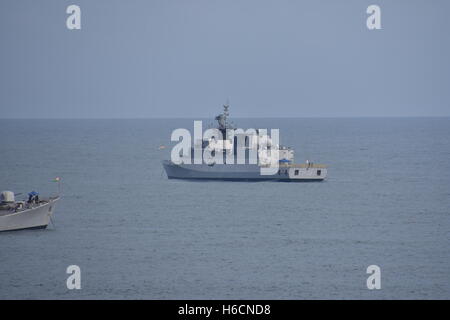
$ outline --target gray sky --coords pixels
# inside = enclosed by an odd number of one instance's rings
[[[450,0],[392,0],[388,1],[362,0],[173,0],[121,1],[0,0],[0,118],[84,118],[209,117],[221,111],[221,106],[229,97],[231,104],[231,115],[235,117],[283,117],[409,116],[450,116]],[[82,30],[66,29],[66,7],[71,4],[80,5],[82,13]],[[371,3],[381,6],[381,30],[369,31],[366,26],[366,9]]]

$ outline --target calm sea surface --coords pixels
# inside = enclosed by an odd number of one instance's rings
[[[0,299],[118,299],[305,299],[387,299],[450,299],[450,118],[396,118],[356,119],[234,119],[237,126],[244,128],[280,128],[281,143],[295,147],[297,162],[308,160],[329,165],[329,179],[322,183],[228,182],[196,182],[167,180],[160,162],[170,154],[170,134],[173,129],[182,127],[193,130],[193,120],[0,120],[0,189],[18,193],[36,190],[46,195],[57,192],[57,185],[50,180],[58,175],[63,180],[63,195],[54,216],[54,225],[47,229],[0,233]],[[368,290],[366,268],[373,263],[381,267],[381,290]],[[81,290],[68,290],[66,268],[73,263],[81,268]],[[159,150],[159,145],[167,145],[166,150]]]

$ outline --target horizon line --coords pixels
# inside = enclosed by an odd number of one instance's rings
[[[413,115],[407,116],[401,115],[379,116],[372,116],[367,116],[280,116],[273,117],[267,116],[259,116],[253,117],[247,116],[231,117],[231,119],[356,119],[379,118],[446,118],[450,118],[450,115],[435,115],[417,116]],[[164,119],[168,120],[185,119],[211,119],[208,117],[194,117],[190,116],[188,117],[37,117],[33,118],[21,117],[0,117],[0,120],[160,120]]]

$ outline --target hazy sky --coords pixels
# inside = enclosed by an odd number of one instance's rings
[[[0,118],[71,118],[210,117],[221,111],[221,106],[229,97],[231,104],[231,115],[236,117],[385,116],[450,116],[450,0],[436,0],[369,0],[173,0],[121,1],[0,0]],[[81,30],[68,30],[66,26],[66,9],[71,3],[81,6]],[[366,26],[366,9],[371,4],[380,5],[382,30],[368,30]]]

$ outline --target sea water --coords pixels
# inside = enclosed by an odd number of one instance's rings
[[[450,299],[450,118],[369,118],[303,119],[234,119],[235,124],[242,128],[280,129],[280,143],[294,147],[297,161],[329,164],[328,179],[321,183],[242,182],[167,180],[160,161],[170,157],[170,133],[177,128],[193,129],[193,119],[89,120],[0,120],[0,189],[23,193],[16,198],[25,198],[28,191],[37,190],[44,196],[58,192],[58,184],[50,181],[57,176],[62,179],[62,198],[57,205],[52,224],[45,230],[29,230],[0,233],[0,299],[361,299]],[[68,290],[66,268],[77,264],[81,270],[81,290]],[[381,271],[381,290],[368,290],[366,282],[369,265],[378,265]]]

